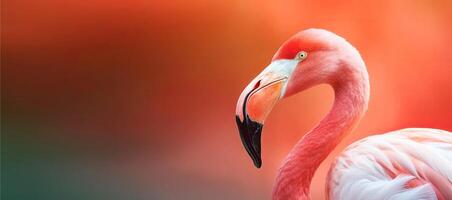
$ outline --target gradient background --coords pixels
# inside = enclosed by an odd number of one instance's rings
[[[347,145],[365,136],[405,127],[430,127],[452,130],[452,106],[452,1],[397,1],[389,0],[373,1],[277,1],[245,0],[223,1],[199,0],[155,1],[81,0],[3,0],[1,5],[2,17],[1,75],[2,119],[1,155],[2,167],[1,197],[6,200],[13,199],[269,199],[277,167],[296,141],[316,123],[328,110],[333,100],[332,90],[326,86],[319,86],[281,102],[268,118],[263,136],[263,169],[256,170],[242,146],[235,125],[234,114],[236,101],[245,85],[268,64],[273,54],[283,42],[296,32],[311,27],[325,28],[345,37],[360,51],[367,65],[371,81],[371,100],[368,112],[356,132],[345,139],[332,155],[335,155]],[[313,199],[323,197],[325,173],[331,161],[330,156],[318,171],[312,185]]]

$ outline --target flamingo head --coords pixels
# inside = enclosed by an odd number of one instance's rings
[[[237,103],[236,112],[236,119],[242,142],[246,150],[252,159],[256,167],[260,168],[262,164],[261,155],[261,134],[264,122],[269,113],[278,101],[317,84],[326,83],[334,84],[336,76],[341,70],[342,62],[347,55],[338,50],[351,47],[344,39],[328,31],[319,29],[310,29],[300,32],[293,36],[281,46],[272,59],[271,63],[258,75],[248,84],[241,94]]]

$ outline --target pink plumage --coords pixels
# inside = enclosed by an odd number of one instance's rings
[[[370,90],[367,69],[358,51],[344,39],[328,31],[319,29],[308,29],[297,34],[284,43],[272,59],[272,63],[249,84],[241,94],[236,109],[237,121],[243,144],[257,167],[261,167],[260,146],[260,135],[266,117],[277,101],[319,84],[329,84],[334,89],[335,97],[333,107],[325,117],[295,145],[279,169],[272,193],[273,199],[283,200],[290,199],[310,200],[309,188],[315,172],[321,163],[346,135],[352,132],[367,109]],[[326,193],[328,199],[435,199],[452,199],[452,133],[440,130],[413,128],[368,137],[352,144],[336,158],[328,173]]]

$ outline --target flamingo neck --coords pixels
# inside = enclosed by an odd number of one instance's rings
[[[331,83],[335,94],[335,99],[332,108],[316,127],[311,130],[295,145],[283,163],[277,176],[273,191],[273,199],[293,199],[306,200],[310,199],[310,184],[316,170],[322,162],[348,133],[350,133],[362,117],[367,108],[369,96],[369,85],[367,72],[363,64],[353,70],[347,70],[337,79]]]

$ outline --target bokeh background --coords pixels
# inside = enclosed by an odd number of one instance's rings
[[[312,27],[328,29],[346,38],[359,49],[367,65],[371,81],[371,100],[368,112],[355,132],[347,137],[332,155],[335,155],[347,145],[366,136],[406,127],[429,127],[452,130],[452,98],[452,1],[446,0],[315,1],[209,0],[140,1],[98,0],[85,1],[75,0],[3,0],[1,7],[2,32],[1,51],[1,132],[1,199],[9,200],[18,199],[269,199],[276,170],[281,161],[298,139],[319,121],[328,110],[333,100],[333,92],[328,86],[319,86],[281,102],[268,118],[263,135],[263,169],[255,169],[241,144],[234,120],[235,103],[239,95],[248,82],[268,64],[273,54],[284,41],[298,31]],[[331,156],[321,166],[312,182],[313,199],[323,199],[325,173],[331,161]]]

